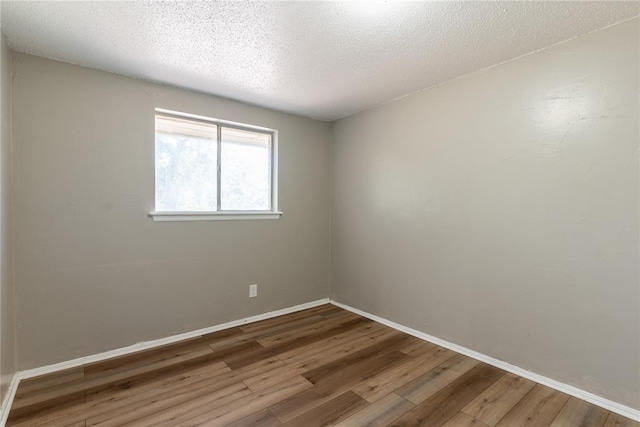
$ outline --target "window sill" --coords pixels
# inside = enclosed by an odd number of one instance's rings
[[[203,221],[226,220],[254,220],[279,219],[283,212],[259,211],[241,211],[231,212],[233,211],[219,212],[215,211],[213,212],[150,212],[149,215],[155,222],[182,221]]]

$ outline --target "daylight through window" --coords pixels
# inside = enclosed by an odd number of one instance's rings
[[[277,211],[274,190],[275,131],[211,120],[199,119],[157,112],[155,118],[155,213],[260,213]]]

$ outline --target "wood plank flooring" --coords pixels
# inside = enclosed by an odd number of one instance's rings
[[[331,305],[323,306],[206,335],[170,345],[23,381],[18,388],[8,421],[10,426],[249,426],[444,426],[448,427],[527,426],[638,427],[639,423],[494,367],[410,336]]]

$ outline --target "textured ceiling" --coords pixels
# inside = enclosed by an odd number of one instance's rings
[[[14,50],[231,98],[275,109],[326,120],[338,119],[398,97],[621,21],[639,15],[639,2],[436,2],[148,2],[2,2],[2,30]]]

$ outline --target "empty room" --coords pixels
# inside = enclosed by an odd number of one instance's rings
[[[16,1],[0,0],[0,426],[219,426],[640,427],[640,1]]]

